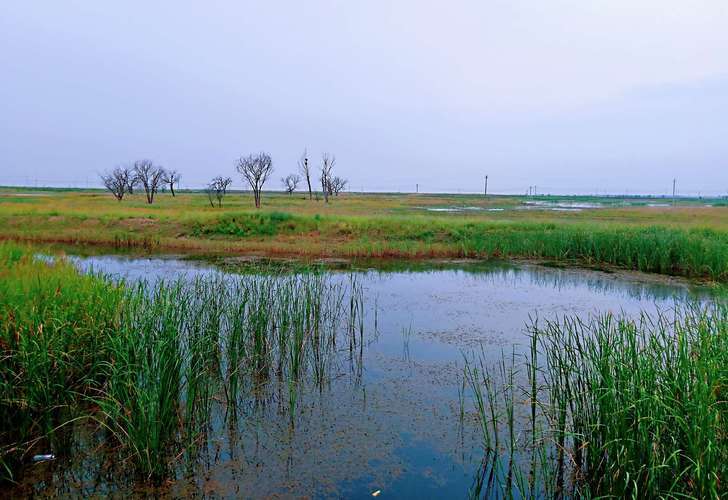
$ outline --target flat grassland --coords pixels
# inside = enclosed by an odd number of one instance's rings
[[[653,198],[536,197],[412,194],[340,194],[326,204],[321,200],[309,200],[307,194],[264,193],[262,209],[254,209],[251,193],[231,192],[225,197],[222,207],[211,207],[206,194],[186,191],[175,196],[160,192],[152,205],[147,204],[143,194],[136,194],[118,202],[108,193],[98,190],[50,190],[0,187],[0,238],[32,242],[107,245],[175,251],[293,256],[305,258],[359,257],[378,258],[533,258],[585,265],[606,265],[630,269],[723,281],[728,281],[728,203],[724,200],[680,199],[676,207],[670,206],[670,200]]]

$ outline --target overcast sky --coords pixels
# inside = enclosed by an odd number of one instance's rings
[[[495,0],[431,2],[426,0],[165,2],[41,1],[7,0],[0,3],[0,184],[97,184],[97,172],[144,156],[182,172],[182,185],[200,185],[216,174],[234,175],[233,160],[243,154],[264,150],[272,153],[276,174],[270,186],[278,189],[278,178],[292,172],[304,146],[317,163],[323,150],[336,154],[338,173],[350,179],[353,190],[413,190],[417,182],[424,191],[479,191],[486,173],[492,192],[521,193],[536,184],[540,192],[669,193],[674,176],[682,193],[728,193],[728,2],[724,0]]]

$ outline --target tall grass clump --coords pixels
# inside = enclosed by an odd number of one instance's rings
[[[92,401],[100,407],[102,415],[101,421],[123,445],[127,446],[138,469],[151,477],[162,477],[166,471],[166,462],[164,458],[179,426],[178,406],[182,381],[181,374],[183,358],[179,333],[186,303],[182,299],[179,286],[161,285],[149,290],[146,285],[141,285],[126,297],[118,328],[108,339],[110,355],[105,365],[106,384]]]
[[[335,280],[316,272],[284,276],[248,275],[239,277],[213,276],[170,282],[117,283],[102,275],[83,275],[64,260],[36,258],[28,249],[3,244],[0,248],[0,463],[3,479],[13,479],[33,449],[62,455],[69,447],[56,439],[75,422],[84,422],[105,432],[104,450],[144,478],[159,481],[174,473],[174,458],[191,451],[212,428],[213,415],[233,416],[253,400],[266,400],[272,385],[286,388],[287,397],[279,403],[295,426],[301,390],[325,387],[346,345],[362,345],[363,327],[357,340],[355,327],[363,313],[362,289],[355,281]]]
[[[107,281],[79,273],[70,265],[62,261],[52,262],[34,258],[27,249],[11,244],[0,244],[0,479],[8,477],[35,444],[49,446],[43,439],[54,434],[50,432],[82,414],[77,405],[91,388],[98,387],[105,377],[103,362],[109,353],[108,336],[115,330],[118,310],[124,294],[123,290]]]
[[[470,223],[459,226],[453,226],[450,230],[451,241],[460,245],[463,255],[481,257],[514,257],[543,258],[592,264],[605,264],[638,271],[694,277],[705,277],[718,281],[725,281],[728,277],[728,233],[709,229],[682,229],[657,226],[646,227],[552,224],[507,224],[486,226],[482,224]]]
[[[668,312],[641,315],[636,319],[605,314],[583,319],[567,316],[541,325],[532,323],[532,348],[525,361],[526,382],[515,387],[512,375],[522,373],[514,362],[497,377],[470,362],[465,372],[471,384],[487,450],[497,457],[492,463],[501,468],[500,487],[517,489],[520,496],[723,498],[728,492],[728,305],[721,301],[705,305],[687,305]],[[519,456],[511,441],[505,449],[497,440],[500,434],[512,435],[514,428],[520,437],[520,463],[505,463],[503,457]],[[516,390],[521,398],[504,397]],[[514,423],[514,410],[523,420]]]
[[[296,216],[283,212],[257,213],[241,213],[224,215],[215,220],[204,223],[196,222],[192,233],[197,236],[208,235],[223,235],[240,237],[261,236],[273,236],[281,234],[309,231],[314,230],[317,226],[317,222],[314,218]]]
[[[270,385],[285,386],[288,397],[280,403],[295,426],[299,394],[307,386],[321,389],[328,381],[337,356],[337,336],[350,337],[349,325],[360,311],[350,312],[344,305],[349,294],[362,295],[356,284],[335,283],[321,274],[306,273],[292,276],[249,275],[234,278],[221,275],[171,283],[141,284],[132,290],[123,307],[118,329],[111,343],[106,383],[94,401],[102,409],[98,419],[141,473],[152,480],[168,476],[170,458],[191,447],[210,430],[213,407],[234,418],[239,408],[258,398],[264,399]]]

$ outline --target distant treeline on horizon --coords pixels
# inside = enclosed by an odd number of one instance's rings
[[[500,197],[538,198],[559,197],[582,197],[616,199],[671,199],[673,195],[666,193],[588,193],[560,192],[531,195],[515,192],[489,192],[487,196]],[[427,190],[418,192],[403,190],[370,190],[350,189],[345,192],[353,194],[390,195],[441,195],[479,197],[484,197],[482,192],[470,190]],[[77,191],[107,191],[102,185],[83,186],[79,185],[71,186],[15,184],[2,184],[0,189],[11,190],[72,192]],[[675,198],[683,200],[690,199],[728,199],[728,193],[713,193],[692,192],[685,194],[676,194]],[[174,189],[182,193],[204,193],[205,186],[188,186]],[[230,188],[227,193],[250,193],[251,189],[239,188]],[[264,189],[263,192],[274,193],[285,193],[284,189]]]

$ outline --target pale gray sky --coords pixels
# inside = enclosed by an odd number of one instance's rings
[[[728,191],[728,3],[724,0],[593,0],[367,1],[163,2],[35,1],[7,0],[0,5],[0,183],[97,184],[96,172],[141,156],[182,171],[184,185],[200,185],[216,174],[234,175],[233,160],[241,154],[267,149],[273,157],[277,175],[269,187],[278,188],[278,178],[294,170],[296,160],[305,146],[316,161],[323,150],[336,154],[339,173],[349,178],[354,189],[413,190],[416,182],[426,191],[478,191],[487,172],[493,192],[522,192],[535,183],[541,192],[668,192],[675,176],[681,192],[724,194]]]

